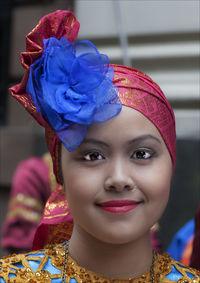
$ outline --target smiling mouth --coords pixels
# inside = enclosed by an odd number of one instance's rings
[[[140,201],[122,200],[113,200],[111,201],[105,202],[98,204],[99,207],[104,210],[113,213],[125,213],[134,209],[142,202]]]

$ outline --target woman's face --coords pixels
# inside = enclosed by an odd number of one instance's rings
[[[84,140],[77,150],[70,154],[62,145],[62,170],[67,199],[70,210],[74,218],[74,224],[78,233],[88,234],[101,241],[109,243],[121,244],[136,240],[146,234],[152,225],[156,223],[161,216],[167,204],[169,195],[172,172],[172,164],[170,156],[165,144],[160,134],[156,128],[147,118],[137,111],[127,107],[123,106],[120,114],[112,119],[104,123],[96,124],[91,126]]]

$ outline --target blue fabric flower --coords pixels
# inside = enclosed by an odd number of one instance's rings
[[[107,56],[99,53],[96,47],[89,40],[84,40],[71,43],[64,37],[59,40],[52,37],[44,40],[44,48],[43,55],[31,65],[29,77],[26,90],[32,98],[37,109],[53,129],[65,146],[70,152],[75,150],[83,140],[87,132],[88,127],[94,123],[105,122],[118,114],[121,110],[121,103],[118,97],[118,88],[112,82],[114,73],[113,68],[109,67],[109,60]]]

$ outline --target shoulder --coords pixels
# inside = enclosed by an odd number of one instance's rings
[[[30,157],[30,158],[23,160],[20,162],[19,163],[17,167],[17,170],[24,170],[29,169],[27,170],[35,169],[35,167],[39,166],[43,167],[45,166],[47,167],[46,163],[42,157]]]
[[[167,250],[167,254],[168,252],[174,259],[179,260],[183,254],[185,248],[190,240],[193,239],[195,227],[195,224],[194,219],[192,219],[186,223],[175,235],[172,240]]]
[[[15,171],[13,176],[12,183],[14,185],[18,182],[22,183],[24,179],[26,180],[30,180],[30,182],[36,178],[37,176],[37,178],[43,175],[44,174],[48,176],[48,174],[49,170],[47,165],[43,159],[39,157],[31,157],[31,158],[21,161],[18,165]]]
[[[155,268],[155,276],[160,277],[160,281],[159,282],[167,283],[168,282],[179,282],[179,283],[183,282],[200,283],[200,272],[194,269],[184,265],[177,261],[173,259],[167,254],[158,254],[156,263]]]
[[[54,278],[57,283],[56,279],[60,279],[62,276],[62,269],[64,261],[64,248],[62,244],[58,245],[53,245],[49,246],[43,250],[36,251],[25,254],[20,254],[18,255],[14,254],[0,259],[0,283],[9,282],[14,282],[18,283],[25,282],[42,282],[46,283],[50,282]]]
[[[42,197],[42,201],[44,199],[45,202],[51,192],[50,188],[49,173],[49,169],[46,163],[42,158],[38,157],[33,157],[26,160],[21,161],[21,162],[16,169],[13,176],[12,181],[12,194],[13,196],[17,194],[19,192],[26,191],[25,194],[31,196],[38,198]],[[44,197],[42,196],[45,195]]]

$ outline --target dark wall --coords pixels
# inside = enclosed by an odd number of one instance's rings
[[[2,233],[2,225],[5,219],[6,214],[8,205],[9,194],[10,192],[10,187],[6,186],[0,186],[0,231],[1,231],[0,235],[0,239],[1,239]],[[8,253],[6,252],[8,251],[3,250],[0,244],[0,258]]]
[[[1,0],[0,3],[0,39],[1,37],[0,44],[0,51],[1,49],[0,56],[0,126],[5,124],[6,122],[7,97],[8,79],[9,54],[10,46],[10,39],[11,17],[11,4],[12,0]]]

